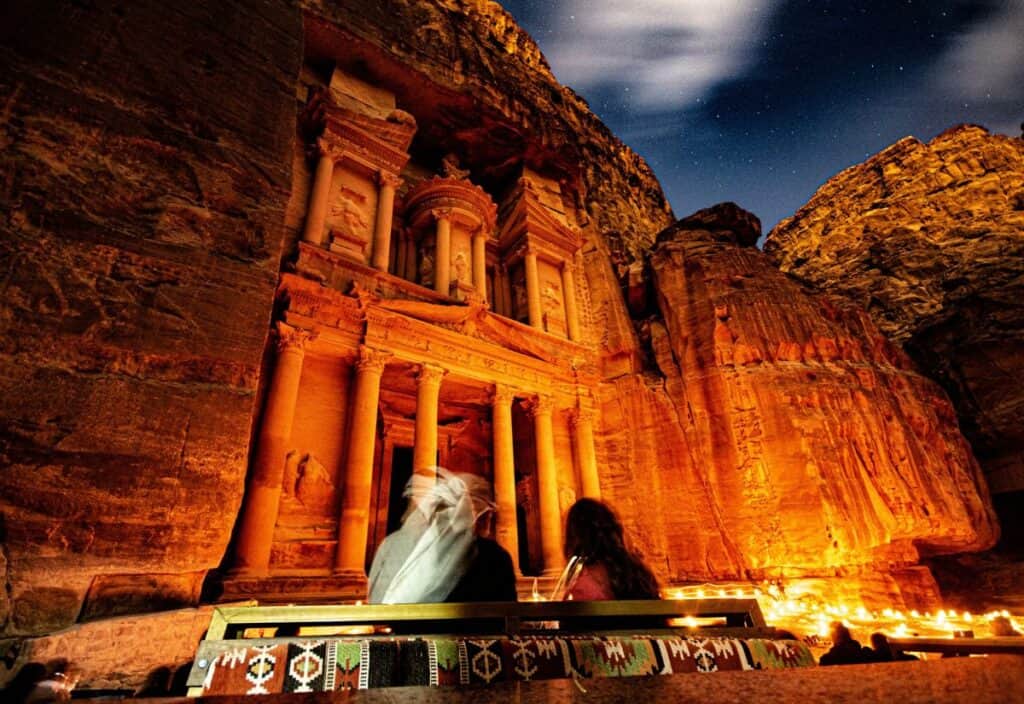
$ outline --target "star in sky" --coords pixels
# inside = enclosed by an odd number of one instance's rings
[[[953,125],[966,122],[984,125],[993,131],[1018,137],[1024,117],[1024,0],[876,0],[860,2],[821,0],[569,0],[558,1],[506,0],[502,3],[538,42],[558,79],[581,94],[616,134],[649,161],[679,217],[722,200],[733,200],[761,217],[765,231],[803,205],[825,180],[907,135],[927,140]]]

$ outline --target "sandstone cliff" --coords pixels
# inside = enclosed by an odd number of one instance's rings
[[[0,504],[3,515],[0,616],[5,634],[40,633],[106,615],[195,603],[204,574],[222,560],[242,496],[260,372],[278,271],[308,189],[288,193],[297,144],[296,115],[306,95],[297,95],[301,62],[337,52],[374,65],[404,99],[421,107],[428,138],[459,154],[483,183],[526,162],[560,167],[586,233],[586,267],[601,284],[593,308],[604,324],[606,347],[634,366],[635,337],[608,258],[611,251],[634,257],[672,217],[651,170],[605,128],[572,91],[557,84],[533,41],[495,3],[467,0],[316,2],[226,2],[213,8],[153,2],[76,4],[51,0],[7,3],[0,13],[0,53],[6,70],[0,80],[0,257],[3,261],[0,358]]]
[[[1024,482],[1024,386],[1019,382],[1024,373],[1024,140],[994,135],[979,127],[962,126],[947,131],[926,144],[909,137],[830,179],[796,215],[780,223],[768,236],[764,249],[782,269],[828,292],[840,293],[866,308],[879,329],[908,352],[927,374],[941,383],[953,399],[963,429],[985,469],[993,491],[1023,490]]]
[[[627,479],[612,486],[616,499],[631,512],[649,550],[675,579],[820,575],[862,564],[886,571],[890,565],[913,564],[919,555],[981,549],[993,543],[998,530],[977,463],[956,427],[953,409],[939,386],[917,373],[902,352],[889,343],[860,308],[831,297],[813,293],[778,271],[753,245],[761,231],[756,218],[728,203],[685,218],[661,234],[651,257],[660,314],[649,323],[653,354],[663,379],[620,378],[609,388],[602,409],[610,431],[604,460],[611,467],[627,465]]]

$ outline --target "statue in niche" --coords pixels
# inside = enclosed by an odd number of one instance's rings
[[[551,283],[546,283],[542,290],[542,298],[544,311],[551,314],[559,311],[561,304],[561,299],[558,291]]]
[[[513,316],[517,318],[521,317],[528,311],[528,306],[526,288],[524,282],[520,281],[515,281],[511,283],[513,303]]]
[[[291,450],[286,454],[282,484],[283,492],[285,496],[293,496],[294,490],[297,478],[300,453],[296,450]]]
[[[429,287],[433,285],[434,273],[434,264],[433,257],[428,249],[425,248],[422,252],[420,260],[419,271],[419,281],[422,286]]]
[[[356,201],[359,195],[348,189],[342,189],[338,199],[332,206],[326,220],[328,227],[345,235],[352,235],[367,231],[369,227],[368,222],[359,205]]]
[[[466,255],[464,251],[459,251],[456,255],[453,262],[453,268],[455,276],[455,280],[459,282],[468,282],[467,273],[468,275],[468,263]]]
[[[324,512],[333,505],[334,484],[325,467],[311,454],[307,454],[298,466],[297,476],[295,484],[295,496],[304,506]]]
[[[460,179],[467,179],[470,173],[470,170],[460,168],[460,160],[454,153],[450,153],[444,156],[441,163],[441,173],[445,178]]]

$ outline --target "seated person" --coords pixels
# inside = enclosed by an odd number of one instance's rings
[[[819,664],[823,666],[832,665],[857,664],[873,662],[873,652],[868,648],[862,647],[858,641],[854,640],[848,628],[841,621],[833,621],[830,626],[830,632],[833,643],[833,647],[820,658]]]
[[[901,650],[892,648],[886,635],[880,632],[875,632],[870,637],[872,645],[872,660],[876,662],[883,662],[909,660],[918,660],[915,656],[906,654]]]
[[[569,510],[566,523],[564,554],[569,563],[566,579],[566,597],[575,600],[642,599],[660,599],[659,586],[655,576],[638,555],[627,547],[622,526],[612,509],[600,501],[584,498],[576,502]]]
[[[383,541],[374,557],[369,576],[369,603],[432,603],[448,601],[499,601],[516,599],[515,578],[511,557],[497,543],[480,533],[487,532],[493,522],[494,505],[490,499],[490,484],[480,476],[454,473],[438,466],[435,474],[414,474],[404,492],[410,502],[401,527]]]

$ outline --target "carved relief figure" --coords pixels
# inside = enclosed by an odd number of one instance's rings
[[[460,159],[453,153],[449,153],[442,159],[441,166],[441,173],[445,178],[464,179],[469,177],[470,170],[460,168]]]
[[[419,281],[420,285],[427,287],[433,286],[434,280],[434,265],[433,256],[428,248],[424,247],[421,252],[419,270]]]
[[[515,319],[522,319],[527,315],[528,307],[527,297],[525,283],[521,280],[514,280],[511,285],[512,290],[513,308],[512,312]]]
[[[295,487],[296,498],[304,505],[319,512],[325,512],[332,507],[334,500],[334,485],[329,474],[324,466],[311,454],[307,454],[299,465]]]
[[[467,257],[465,252],[460,250],[456,255],[453,261],[454,279],[459,282],[469,282],[468,273],[469,267]]]
[[[369,229],[369,223],[363,211],[364,197],[348,189],[342,188],[338,198],[331,207],[326,222],[330,229],[346,235],[351,235],[363,233]]]

